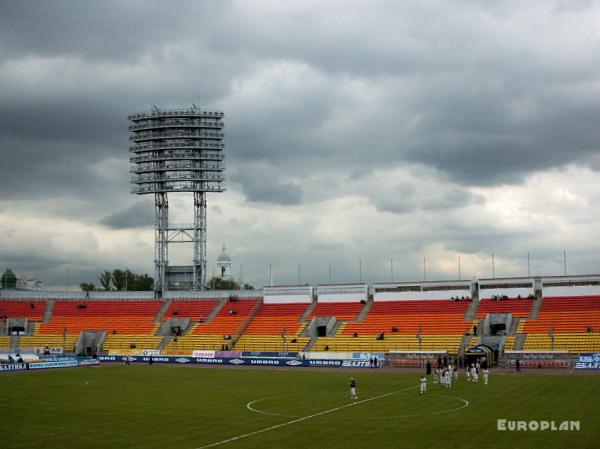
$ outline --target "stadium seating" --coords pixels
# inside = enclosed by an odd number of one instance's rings
[[[41,324],[39,328],[39,334],[59,335],[65,334],[78,334],[82,331],[106,331],[110,334],[143,334],[152,335],[156,327],[154,320],[163,303],[156,301],[58,301],[55,306],[51,322]]]
[[[147,349],[157,349],[163,338],[159,336],[141,335],[137,335],[108,335],[107,336],[103,344],[103,349],[109,351],[109,352],[114,351],[121,353],[134,349],[138,352]]]
[[[305,326],[299,321],[309,305],[292,303],[290,304],[263,304],[252,319],[234,348],[243,351],[283,351],[302,351],[310,339],[299,336]],[[285,334],[285,344],[283,336]]]
[[[465,321],[464,316],[470,302],[463,301],[436,300],[429,300],[376,301],[363,322],[354,322],[344,323],[335,337],[318,338],[313,350],[320,351],[324,350],[337,351],[378,351],[401,350],[446,350],[450,353],[458,353],[465,332],[473,327],[473,321]],[[377,339],[381,333],[385,333],[383,339]],[[421,343],[416,336],[421,333]]]
[[[518,332],[527,334],[524,350],[565,350],[575,353],[600,350],[600,300],[600,296],[589,296],[587,297],[553,297],[544,299],[539,314],[535,320],[522,320],[519,326]]]
[[[534,299],[521,299],[511,298],[509,299],[497,300],[487,299],[481,300],[477,312],[477,317],[481,318],[485,318],[486,315],[492,313],[510,313],[516,317],[529,317],[530,315]]]
[[[165,314],[164,314],[163,319],[167,319],[172,317],[183,318],[188,318],[192,321],[198,321],[205,320],[215,307],[219,304],[220,300],[174,300]]]
[[[311,313],[309,319],[316,317],[336,317],[337,320],[355,320],[365,306],[359,302],[334,302],[330,303],[318,303]]]
[[[463,320],[469,302],[457,302],[446,300],[428,300],[416,301],[375,302],[364,321],[360,323],[350,323],[344,329],[343,334],[350,335],[357,333],[361,335],[366,334],[373,335],[383,332],[387,335],[391,334],[392,327],[396,327],[398,333],[416,335],[420,328],[422,334],[439,334],[443,335],[454,334],[462,335],[472,328],[472,322]]]
[[[162,353],[176,355],[191,355],[193,350],[221,350],[225,348],[231,349],[232,342],[232,338],[239,334],[243,325],[247,322],[250,316],[260,304],[260,299],[255,298],[251,299],[241,299],[234,302],[230,301],[224,305],[209,323],[198,323],[184,336],[172,339]]]
[[[35,321],[42,321],[46,305],[45,301],[36,300],[28,301],[18,301],[4,300],[0,302],[0,316],[5,316],[9,318],[26,318]]]

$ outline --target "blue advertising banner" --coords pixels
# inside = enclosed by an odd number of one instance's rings
[[[206,358],[163,356],[152,357],[153,363],[188,364],[213,364],[242,366],[266,366],[299,367],[337,367],[360,368],[370,368],[368,360],[310,360],[274,358],[253,358],[249,357],[231,358]],[[98,359],[102,362],[119,362],[123,363],[127,359],[132,363],[150,363],[150,357],[142,356],[99,356]]]
[[[295,352],[262,352],[244,351],[241,355],[242,358],[269,358],[282,359],[280,358],[287,359],[294,359],[298,358],[299,353]]]
[[[578,360],[575,365],[575,369],[600,370],[600,353],[590,353],[588,354],[580,354]]]
[[[11,363],[9,364],[0,364],[0,372],[21,371],[26,370],[28,369],[26,363]]]
[[[38,369],[58,368],[69,367],[74,367],[80,364],[75,360],[66,360],[62,361],[57,361],[41,362],[29,363],[29,369],[33,370]]]

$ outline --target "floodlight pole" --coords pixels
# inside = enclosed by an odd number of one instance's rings
[[[162,296],[167,289],[166,283],[166,268],[168,264],[168,198],[166,192],[157,192],[155,195],[155,273],[154,288],[157,296]]]
[[[204,192],[194,192],[194,237],[193,282],[193,290],[204,290],[206,283],[206,264],[207,266],[206,249],[206,196]]]
[[[206,233],[207,229],[206,210],[206,192],[225,192],[224,182],[223,129],[223,112],[204,110],[193,104],[191,108],[163,110],[154,107],[148,112],[129,115],[130,146],[129,150],[132,176],[133,192],[139,195],[154,194],[155,202],[155,271],[154,288],[156,296],[163,296],[168,289],[169,277],[168,247],[169,243],[193,243],[193,264],[175,272],[185,274],[184,280],[195,290],[204,290],[207,278]],[[194,193],[194,223],[176,225],[168,222],[168,193]]]

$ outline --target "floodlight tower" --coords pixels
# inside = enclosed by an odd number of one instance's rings
[[[224,173],[223,112],[206,111],[194,105],[188,109],[159,110],[156,106],[149,112],[133,114],[128,117],[131,144],[129,148],[133,188],[132,193],[141,194],[155,194],[155,293],[159,296],[169,288],[168,243],[193,243],[194,250],[193,263],[189,270],[191,285],[194,290],[203,290],[206,282],[206,192],[224,192]],[[169,224],[168,211],[168,194],[177,192],[194,193],[194,224]]]

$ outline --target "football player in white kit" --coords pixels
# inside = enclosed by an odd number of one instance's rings
[[[420,393],[421,395],[427,392],[427,380],[426,376],[422,376],[420,380]]]
[[[487,367],[483,369],[483,375],[484,385],[488,385],[489,371]]]

